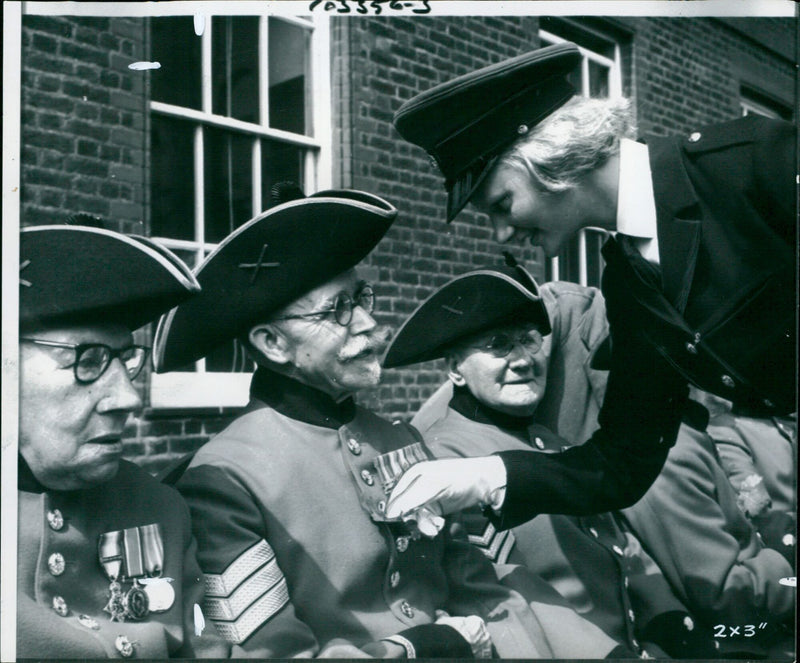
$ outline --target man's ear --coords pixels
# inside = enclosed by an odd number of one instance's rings
[[[463,387],[465,384],[465,380],[459,371],[458,368],[460,364],[460,359],[457,354],[454,353],[446,357],[446,361],[448,370],[448,379],[456,386]]]
[[[253,349],[273,363],[282,365],[290,362],[289,350],[289,345],[287,340],[283,333],[274,325],[269,323],[262,323],[254,326],[248,331],[248,340]]]

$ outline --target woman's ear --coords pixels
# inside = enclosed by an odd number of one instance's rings
[[[254,326],[248,331],[248,340],[252,349],[273,363],[281,365],[289,363],[290,359],[288,349],[288,341],[281,331],[274,325],[270,323],[262,323]]]
[[[457,353],[453,353],[447,356],[446,360],[448,371],[448,379],[456,386],[463,387],[465,384],[465,380],[459,371],[460,359]]]

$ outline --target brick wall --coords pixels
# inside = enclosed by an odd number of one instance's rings
[[[399,104],[424,89],[484,65],[537,47],[538,18],[533,17],[333,18],[331,41],[334,135],[334,186],[361,188],[388,198],[401,211],[397,222],[364,265],[367,277],[379,284],[378,320],[396,327],[435,288],[467,269],[499,260],[502,248],[494,243],[487,223],[468,210],[449,226],[443,220],[445,197],[441,177],[422,151],[399,138],[390,121]],[[147,58],[142,20],[27,17],[23,19],[22,168],[22,224],[57,222],[74,212],[89,211],[114,222],[120,231],[142,232],[147,220],[147,75],[127,69],[128,62]],[[626,61],[623,88],[634,101],[641,132],[660,134],[688,131],[699,125],[738,116],[740,85],[748,84],[792,106],[794,94],[795,25],[793,19],[722,19],[615,18],[607,25],[621,40]],[[223,411],[170,413],[148,409],[130,423],[126,433],[126,454],[154,471],[177,456],[194,449],[226,425],[236,413]],[[390,417],[408,418],[445,377],[441,363],[435,362],[408,369],[386,371],[384,385],[360,400]],[[539,250],[514,247],[515,255],[540,278],[545,274]],[[139,385],[147,401],[148,375],[144,374]]]
[[[140,19],[75,18],[24,16],[22,39],[22,85],[21,224],[61,223],[72,213],[88,212],[109,220],[122,232],[144,232],[145,206],[146,103],[143,73],[129,70],[127,64],[143,58],[144,29]]]

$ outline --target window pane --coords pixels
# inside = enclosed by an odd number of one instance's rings
[[[299,147],[276,141],[262,140],[262,198],[264,210],[273,205],[271,197],[271,187],[276,183],[288,181],[298,184],[305,193],[311,193],[305,190],[304,171],[304,150]]]
[[[252,183],[251,152],[252,138],[241,134],[214,128],[206,127],[204,131],[205,159],[204,169],[206,242],[218,243],[237,227],[252,218]]]
[[[286,23],[277,19],[269,19],[269,123],[271,127],[306,135],[311,135],[306,109],[307,59],[309,36],[307,31],[297,26]]]
[[[160,69],[152,70],[150,76],[153,100],[199,110],[201,106],[201,38],[194,34],[193,19],[190,15],[179,17],[155,17],[151,19],[151,52],[150,59],[161,64]]]
[[[588,64],[589,72],[589,93],[592,98],[607,98],[609,95],[609,68],[590,60]]]
[[[150,137],[151,173],[151,215],[152,235],[187,240],[195,239],[194,232],[193,127],[189,123],[154,114],[152,116]]]
[[[212,86],[213,94],[212,109],[213,113],[254,123],[258,123],[260,119],[259,106],[258,25],[260,20],[256,17],[214,17],[212,24]]]

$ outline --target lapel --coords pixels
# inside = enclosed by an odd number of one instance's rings
[[[684,164],[679,142],[675,139],[650,139],[648,144],[657,216],[657,229],[664,296],[683,314],[689,294],[695,269],[702,232],[700,204]]]

